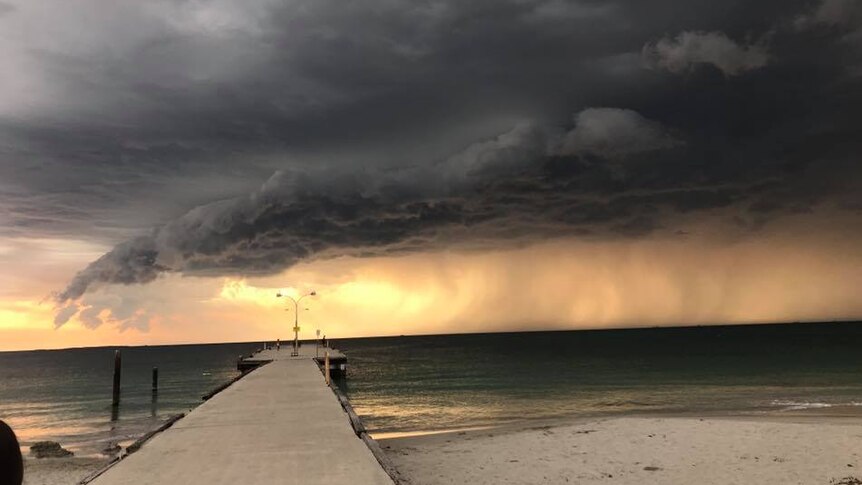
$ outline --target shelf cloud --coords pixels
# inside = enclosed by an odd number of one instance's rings
[[[106,290],[154,283],[164,276],[245,277],[273,275],[300,264],[346,255],[360,257],[412,255],[442,251],[508,250],[556,239],[611,242],[688,237],[691,219],[734,237],[758,239],[774,225],[806,213],[824,223],[823,234],[858,232],[850,223],[861,211],[862,59],[858,1],[755,0],[728,6],[709,0],[608,0],[500,0],[412,2],[310,0],[102,1],[1,0],[0,49],[6,75],[0,77],[0,263],[9,266],[26,259],[60,269],[65,283],[55,283],[56,326],[73,319],[97,327],[109,308],[138,329],[149,317],[135,304],[101,296]],[[45,255],[58,246],[44,241],[59,241],[76,251],[60,264]],[[0,288],[17,286],[8,275],[0,275]]]
[[[465,227],[488,233],[505,226],[527,238],[530,228],[510,216],[516,212],[532,213],[531,219],[542,219],[540,204],[546,195],[558,190],[547,178],[547,163],[580,153],[608,158],[671,147],[679,142],[664,133],[663,128],[632,111],[607,108],[589,108],[575,115],[576,124],[569,132],[525,122],[496,137],[472,144],[462,151],[435,164],[359,175],[331,170],[312,172],[276,172],[257,190],[248,195],[201,205],[145,235],[121,243],[77,274],[56,299],[58,305],[80,298],[91,286],[101,284],[146,284],[166,272],[218,275],[254,275],[277,273],[300,261],[331,253],[378,254],[435,249],[435,238],[448,230]],[[600,210],[587,221],[546,218],[549,225],[587,226],[613,222],[626,216],[626,211]],[[495,200],[508,194],[507,183],[533,186],[507,211],[501,211]],[[580,162],[574,159],[561,162],[572,166]]]

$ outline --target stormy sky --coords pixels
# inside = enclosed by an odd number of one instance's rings
[[[141,312],[87,297],[178,277],[269,278],[300,265],[346,257],[357,261],[415,257],[449,251],[476,256],[557,241],[603,246],[661,239],[673,244],[700,237],[720,248],[743,241],[789,240],[812,231],[825,235],[810,246],[828,253],[829,241],[846,248],[851,270],[839,284],[844,290],[862,281],[859,252],[850,245],[862,235],[862,123],[862,3],[853,0],[641,1],[630,0],[358,1],[297,0],[0,1],[0,50],[5,70],[0,79],[0,257],[9,270],[0,280],[6,295],[21,297],[10,289],[34,274],[34,265],[51,257],[43,241],[72,241],[88,249],[36,287],[51,297],[57,327],[76,317],[97,327],[105,319],[127,323]],[[860,317],[858,304],[837,317]]]

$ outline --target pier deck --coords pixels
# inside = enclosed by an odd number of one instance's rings
[[[169,429],[153,438],[138,451],[122,460],[93,481],[93,485],[202,484],[335,484],[342,483],[378,485],[392,485],[392,481],[363,441],[357,437],[337,397],[327,385],[314,359],[315,347],[302,348],[300,357],[290,357],[290,347],[256,353],[253,358],[273,361],[258,368],[196,408]]]
[[[277,360],[304,359],[312,358],[322,366],[325,355],[325,351],[329,351],[330,363],[330,369],[333,376],[345,375],[347,359],[345,355],[336,349],[320,347],[307,343],[304,347],[300,347],[299,356],[295,357],[291,356],[292,346],[292,342],[289,342],[285,345],[281,346],[280,351],[273,348],[258,351],[248,357],[240,358],[237,364],[237,369],[244,372],[253,369],[265,363]]]

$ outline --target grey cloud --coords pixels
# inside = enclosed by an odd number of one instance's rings
[[[862,5],[856,0],[821,0],[823,1],[810,12],[796,17],[795,25],[801,29],[813,28],[817,26],[849,26],[854,28],[862,26]]]
[[[579,124],[565,136],[560,129],[522,123],[497,137],[476,143],[435,165],[361,175],[332,172],[277,172],[260,189],[247,196],[202,205],[148,234],[122,243],[77,274],[66,288],[54,297],[59,305],[80,298],[94,285],[148,283],[167,271],[188,274],[265,274],[277,272],[301,260],[318,257],[332,251],[367,254],[404,251],[404,245],[433,247],[436,234],[450,228],[477,226],[507,216],[499,211],[495,198],[498,191],[510,192],[505,181],[525,177],[525,181],[541,179],[542,162],[559,150],[560,139],[575,139],[585,151],[613,156],[658,148],[669,143],[655,140],[655,124],[628,110],[608,114],[607,110],[586,110],[577,117]],[[611,129],[597,140],[595,123],[610,119]],[[520,201],[521,211],[535,210],[530,196]],[[610,213],[585,222],[608,222],[617,216]],[[549,192],[557,188],[539,183],[534,190]],[[632,128],[646,133],[631,133]],[[614,150],[615,141],[622,148]]]
[[[72,302],[67,305],[69,311],[55,321],[55,326],[59,327],[68,322],[71,317],[77,315],[78,320],[87,328],[94,329],[110,322],[116,325],[120,331],[133,328],[143,331],[149,330],[149,322],[152,311],[145,307],[148,299],[151,304],[152,298],[126,294],[120,295],[108,293],[101,293],[97,294],[89,294],[78,302]],[[77,313],[72,312],[77,309]]]
[[[72,302],[59,307],[55,313],[55,317],[54,322],[55,327],[59,327],[63,325],[79,311],[79,306],[73,302]]]
[[[589,154],[607,158],[619,158],[634,154],[656,150],[671,148],[682,144],[682,142],[670,134],[669,130],[659,123],[649,120],[632,110],[616,108],[588,108],[575,115],[575,127],[565,135],[559,153],[566,155]]]
[[[617,9],[570,1],[437,2],[406,5],[367,1],[349,5],[328,1],[290,3],[277,1],[232,2],[104,2],[83,0],[76,8],[47,8],[44,0],[20,4],[26,22],[5,27],[0,50],[12,75],[0,101],[0,185],[27,190],[26,196],[9,202],[16,221],[52,236],[85,227],[92,236],[116,242],[116,233],[161,223],[197,204],[251,190],[250,183],[219,195],[206,185],[193,182],[209,174],[223,187],[239,177],[258,180],[278,169],[316,165],[388,167],[430,163],[476,140],[497,133],[516,119],[533,118],[560,123],[575,107],[558,103],[572,91],[587,93],[609,83],[591,78],[610,69],[594,68],[596,60],[623,54],[629,47],[607,44],[585,48],[592,34],[578,33],[599,15],[625,15]],[[91,219],[36,218],[23,214],[36,204],[48,211],[64,206],[89,214]],[[537,52],[556,59],[582,55],[591,75],[539,59]],[[189,190],[164,197],[152,197],[178,179],[189,181]],[[38,25],[53,35],[32,36],[21,25]],[[52,195],[51,202],[34,201],[31,194]],[[547,13],[567,13],[560,19]]]
[[[627,236],[642,236],[651,233],[656,230],[658,226],[655,220],[649,217],[641,215],[632,219],[616,225],[611,229],[614,231]]]
[[[99,327],[104,323],[100,315],[102,308],[97,306],[89,306],[82,309],[78,314],[78,318],[85,327],[93,329]],[[68,318],[55,322],[55,325],[59,326],[68,322]]]
[[[77,276],[59,298],[76,299],[94,326],[103,308],[133,305],[94,300],[94,286],[152,281],[162,274],[248,274],[273,272],[298,260],[338,254],[387,254],[465,245],[496,247],[565,234],[599,238],[642,237],[652,231],[679,230],[675,222],[691,212],[707,218],[720,211],[738,215],[762,214],[768,222],[803,207],[818,213],[858,206],[861,77],[846,76],[860,55],[846,40],[857,29],[823,12],[809,0],[691,1],[498,0],[411,2],[308,0],[216,0],[207,2],[78,0],[74,5],[48,0],[5,1],[17,9],[0,20],[0,52],[9,75],[0,77],[0,238],[78,238],[115,248]],[[804,29],[774,29],[767,42],[757,36],[799,16],[823,19]]]
[[[478,191],[492,197],[497,190],[511,190],[498,182],[529,174],[527,179],[540,177],[541,162],[556,154],[589,154],[610,158],[679,145],[659,123],[649,121],[631,110],[596,108],[584,110],[575,116],[576,126],[570,131],[521,122],[511,130],[489,140],[478,142],[434,165],[363,174],[345,173],[329,170],[310,172],[277,172],[260,189],[247,196],[202,205],[148,234],[122,243],[77,274],[56,299],[60,304],[80,298],[94,284],[132,284],[152,282],[159,274],[170,271],[203,274],[263,274],[278,271],[297,262],[335,249],[340,251],[401,250],[399,243],[431,237],[436,230],[450,226],[467,226],[502,217],[494,208],[497,201],[470,202]],[[548,192],[559,188],[540,185],[535,189]],[[528,209],[534,201],[523,200]]]
[[[551,0],[547,1],[538,1],[534,2],[535,8],[527,14],[530,19],[538,21],[561,22],[582,19],[598,19],[612,15],[617,6],[612,3],[589,3],[571,2],[563,0]]]
[[[796,17],[793,25],[798,31],[803,32],[815,33],[821,35],[837,36],[841,42],[850,47],[849,51],[846,55],[844,61],[850,76],[858,78],[862,73],[862,4],[854,0],[823,0],[817,6],[810,11]]]
[[[146,235],[124,242],[82,270],[55,299],[64,318],[69,319],[68,305],[101,284],[144,284],[169,271],[189,275],[271,275],[304,260],[344,254],[363,256],[430,250],[467,238],[492,246],[502,241],[526,240],[564,234],[616,234],[627,237],[641,237],[662,228],[668,214],[718,209],[769,196],[766,190],[742,186],[738,175],[721,175],[705,184],[703,173],[678,174],[685,178],[655,177],[655,169],[673,161],[645,158],[645,163],[614,167],[604,160],[624,154],[632,156],[678,145],[661,125],[628,110],[587,109],[579,113],[571,131],[522,122],[506,133],[477,143],[433,165],[358,174],[327,170],[277,173],[250,195],[202,205]],[[563,141],[571,142],[575,153],[560,152]],[[96,310],[89,308],[86,318],[95,324]]]
[[[13,5],[9,4],[5,2],[0,2],[0,17],[2,17],[15,11],[16,7]]]
[[[56,299],[61,302],[77,299],[82,295],[93,281],[116,284],[146,283],[152,281],[161,273],[170,269],[157,261],[159,251],[152,236],[141,236],[118,245],[112,250],[101,257],[76,275],[64,291],[57,295]]]
[[[766,66],[770,58],[766,45],[762,41],[747,45],[740,45],[722,32],[693,32],[687,31],[679,34],[674,38],[665,37],[653,43],[644,45],[642,55],[646,66],[656,69],[665,69],[674,73],[685,72],[700,64],[711,64],[729,77]]]
[[[365,177],[328,172],[277,172],[257,191],[249,195],[199,206],[149,234],[122,243],[78,273],[64,290],[54,297],[59,304],[78,299],[94,284],[138,284],[153,281],[159,274],[170,271],[194,274],[264,274],[279,271],[299,261],[337,248],[343,251],[382,248],[425,236],[439,227],[452,224],[470,225],[484,218],[478,211],[471,214],[462,207],[457,196],[501,175],[517,172],[531,161],[547,155],[549,143],[540,128],[522,123],[510,131],[490,140],[471,145],[462,152],[432,167],[373,174]]]

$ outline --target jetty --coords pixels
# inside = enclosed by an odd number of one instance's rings
[[[323,370],[323,366],[327,364],[327,356],[330,373],[333,377],[342,377],[346,375],[347,358],[343,353],[336,349],[307,345],[298,349],[299,356],[292,356],[293,348],[290,342],[280,347],[266,347],[246,357],[240,356],[237,362],[237,369],[244,373],[254,369],[264,364],[277,360],[296,358],[307,359],[312,358]]]
[[[325,350],[330,352],[330,369],[343,372],[347,357],[334,349],[317,349],[313,344],[300,347],[298,356],[292,356],[292,346],[262,350],[238,361],[238,367],[246,371],[242,377],[207,400],[169,428],[150,439],[137,451],[116,462],[89,482],[94,485],[231,484],[255,485],[260,484],[320,484],[393,485],[393,480],[372,450],[376,445],[363,430],[356,427],[357,418],[344,397],[337,394],[335,388],[327,384],[320,364],[326,363]]]

